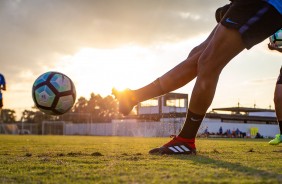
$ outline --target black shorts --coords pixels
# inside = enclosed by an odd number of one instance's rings
[[[3,99],[0,99],[0,108],[4,107],[3,106]]]
[[[265,2],[261,0],[234,0],[230,7],[223,18],[222,18],[220,23],[225,27],[235,29],[239,31],[241,35],[246,48],[249,49],[255,45],[261,42],[273,34],[278,30],[282,28],[282,15],[272,6]]]
[[[277,80],[276,84],[282,84],[282,66],[280,69],[280,73]]]

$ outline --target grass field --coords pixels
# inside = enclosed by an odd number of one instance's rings
[[[282,144],[278,146],[270,146],[266,143],[270,140],[238,139],[197,139],[197,146],[198,152],[197,156],[163,156],[149,155],[147,150],[161,145],[169,140],[169,138],[143,138],[121,137],[66,136],[9,136],[1,135],[0,140],[0,182],[3,183],[282,183]]]

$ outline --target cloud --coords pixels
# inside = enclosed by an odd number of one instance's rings
[[[4,0],[0,2],[1,9],[0,24],[1,42],[6,44],[1,44],[0,50],[2,62],[7,61],[12,62],[21,58],[21,62],[26,63],[37,60],[41,60],[51,53],[70,53],[81,47],[112,47],[117,45],[130,43],[141,44],[151,44],[157,42],[166,42],[177,41],[191,37],[208,31],[214,26],[215,22],[213,15],[216,8],[222,4],[207,0],[200,3],[195,0],[177,0],[173,1],[169,0],[154,1],[150,0],[102,0],[86,0],[82,1],[72,0],[51,0],[47,1],[43,0],[32,0],[18,1]]]
[[[215,26],[214,12],[217,7],[224,5],[227,1],[195,0],[97,0],[85,0],[81,1],[75,0],[0,0],[0,63],[1,65],[0,72],[4,74],[7,79],[8,86],[17,83],[18,89],[19,83],[23,81],[22,74],[23,70],[29,72],[29,76],[37,76],[45,71],[46,68],[52,68],[58,60],[57,57],[65,55],[72,55],[80,49],[84,47],[103,48],[111,48],[131,44],[146,46],[161,43],[176,42],[190,38],[210,31]]]

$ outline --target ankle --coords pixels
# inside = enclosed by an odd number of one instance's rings
[[[181,142],[183,142],[187,144],[187,146],[188,144],[190,148],[195,149],[196,149],[195,140],[195,138],[190,138],[192,139],[185,138],[178,136],[177,135],[177,139]]]
[[[177,138],[179,140],[182,142],[184,142],[194,144],[195,142],[195,138],[185,138],[178,135]]]

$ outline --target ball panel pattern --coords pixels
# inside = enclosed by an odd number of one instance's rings
[[[47,85],[43,85],[45,86],[42,86],[35,90],[35,98],[37,102],[39,105],[47,107],[51,107],[53,102],[55,98],[55,95]]]
[[[51,72],[46,72],[48,73],[45,73],[38,77],[38,79],[34,82],[34,86],[38,86],[37,85],[46,81],[47,81],[48,77],[50,76]]]
[[[67,110],[69,110],[72,106],[74,102],[73,96],[71,95],[67,95],[69,96],[64,96],[60,97],[56,106],[55,109],[59,112],[63,113]]]
[[[56,89],[57,90],[59,91],[57,92],[65,92],[71,90],[71,83],[69,78],[63,75],[59,74],[55,74],[51,79],[50,82]]]

